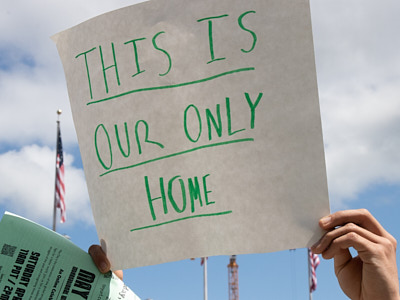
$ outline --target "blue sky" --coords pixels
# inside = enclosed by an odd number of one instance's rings
[[[365,207],[371,211],[390,233],[400,240],[400,222],[398,218],[400,195],[400,39],[398,34],[400,2],[393,0],[374,1],[370,0],[337,0],[311,1],[314,40],[331,210]],[[24,1],[3,0],[0,16],[0,213],[7,210],[21,215],[51,228],[54,175],[57,109],[62,108],[61,125],[65,154],[68,222],[58,226],[58,232],[69,235],[73,242],[85,250],[98,241],[89,201],[61,63],[55,46],[49,36],[99,14],[137,2],[134,1],[110,0]],[[299,249],[274,253],[238,256],[240,299],[308,299],[306,250]],[[199,261],[187,260],[125,271],[125,281],[142,299],[165,300],[202,299],[202,269]],[[209,258],[209,300],[228,299],[227,265],[230,258],[223,256]],[[334,276],[332,261],[322,261],[317,271],[319,284],[313,299],[347,299],[341,292]]]

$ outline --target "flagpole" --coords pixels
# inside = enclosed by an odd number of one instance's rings
[[[55,179],[54,190],[55,188],[54,194],[53,213],[53,225],[52,230],[55,231],[56,231],[56,222],[57,216],[56,218],[57,208],[56,187],[57,185],[57,167],[56,168],[55,175]],[[56,148],[57,146],[58,139],[60,128],[60,123],[59,116],[61,115],[62,111],[63,110],[59,109],[57,111],[57,131]],[[57,149],[56,152],[56,163],[55,165],[57,166]]]
[[[207,257],[202,258],[204,259],[203,269],[204,283],[204,300],[207,300],[208,299],[207,290]]]
[[[309,287],[309,300],[312,300],[311,283],[311,271],[310,254],[310,249],[307,248],[307,253],[306,251],[307,255],[308,269]]]

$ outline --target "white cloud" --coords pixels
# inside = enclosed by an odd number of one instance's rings
[[[323,102],[322,109],[322,114],[324,122],[325,148],[329,183],[332,199],[336,201],[335,205],[340,206],[345,199],[349,200],[356,197],[358,193],[372,184],[383,183],[400,184],[400,150],[400,103],[399,99],[400,91],[400,85],[394,86],[383,86],[377,90],[364,89],[352,94],[332,95],[322,95]]]
[[[0,14],[0,74],[0,142],[7,145],[20,147],[26,144],[37,143],[41,145],[53,145],[55,137],[56,110],[61,108],[64,112],[61,118],[63,125],[63,138],[65,143],[77,143],[72,117],[70,110],[64,75],[56,47],[49,37],[59,32],[87,19],[110,10],[136,3],[137,1],[108,0],[94,1],[58,1],[42,0],[25,2],[6,0],[2,2]]]
[[[58,108],[63,108],[63,113],[61,119],[63,131],[63,136],[65,143],[76,142],[76,135],[74,129],[65,86],[61,81],[53,81],[49,80],[50,75],[45,75],[42,70],[29,68],[25,68],[20,72],[0,72],[0,143],[3,143],[19,147],[23,145],[34,143],[53,145],[56,139],[56,124],[57,116],[56,112]]]
[[[400,19],[394,15],[400,10],[400,1],[357,1],[330,0],[328,1],[312,1],[313,28],[315,43],[320,97],[325,144],[328,176],[332,206],[336,208],[342,208],[369,186],[384,183],[400,185],[400,151],[400,81],[400,38],[396,30],[400,27]]]
[[[16,48],[31,54],[38,59],[41,64],[45,64],[49,63],[49,55],[51,60],[58,58],[53,55],[55,47],[51,47],[52,43],[49,37],[58,32],[73,26],[97,15],[115,9],[139,2],[140,1],[108,0],[89,0],[85,1],[73,0],[65,0],[59,1],[43,0],[29,1],[25,2],[9,0],[3,0],[0,15],[0,40],[4,46],[6,44],[15,46]]]
[[[47,147],[40,147],[36,145],[24,146],[20,151],[11,151],[0,155],[0,202],[5,209],[23,216],[45,225],[51,225],[53,216],[54,187],[55,181],[55,151]],[[77,222],[81,222],[87,224],[93,224],[89,200],[83,171],[72,166],[73,156],[64,153],[66,197],[65,198],[67,210],[67,224],[73,225]]]
[[[371,0],[360,1],[356,0],[349,1],[341,0],[329,0],[325,1],[311,1],[312,7],[313,28],[317,62],[317,66],[320,88],[329,89],[337,87],[350,89],[359,85],[369,84],[371,86],[384,82],[399,79],[400,71],[400,62],[399,58],[400,38],[397,31],[400,26],[400,19],[395,16],[400,9],[400,2],[388,0],[379,2]]]

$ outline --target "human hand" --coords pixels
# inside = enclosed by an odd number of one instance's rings
[[[319,222],[321,228],[328,231],[312,248],[312,251],[317,254],[322,254],[323,259],[329,259],[334,258],[334,269],[340,285],[344,293],[351,299],[376,300],[399,300],[399,283],[396,262],[396,250],[397,242],[366,209],[355,210],[339,211],[321,219]],[[358,252],[358,256],[353,258],[349,250],[351,246]]]
[[[92,258],[95,264],[98,268],[101,273],[106,273],[111,270],[110,269],[111,265],[106,255],[102,249],[101,246],[97,245],[91,245],[88,251]],[[114,271],[114,274],[122,280],[123,278],[123,271],[121,270],[116,270],[118,271]]]

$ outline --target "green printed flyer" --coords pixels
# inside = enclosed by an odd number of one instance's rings
[[[91,259],[90,255],[62,236],[44,227],[18,216],[6,212],[0,223],[0,299],[51,299],[55,300],[70,299],[94,299],[102,300],[123,299],[140,300],[127,286],[112,273],[101,274]]]

